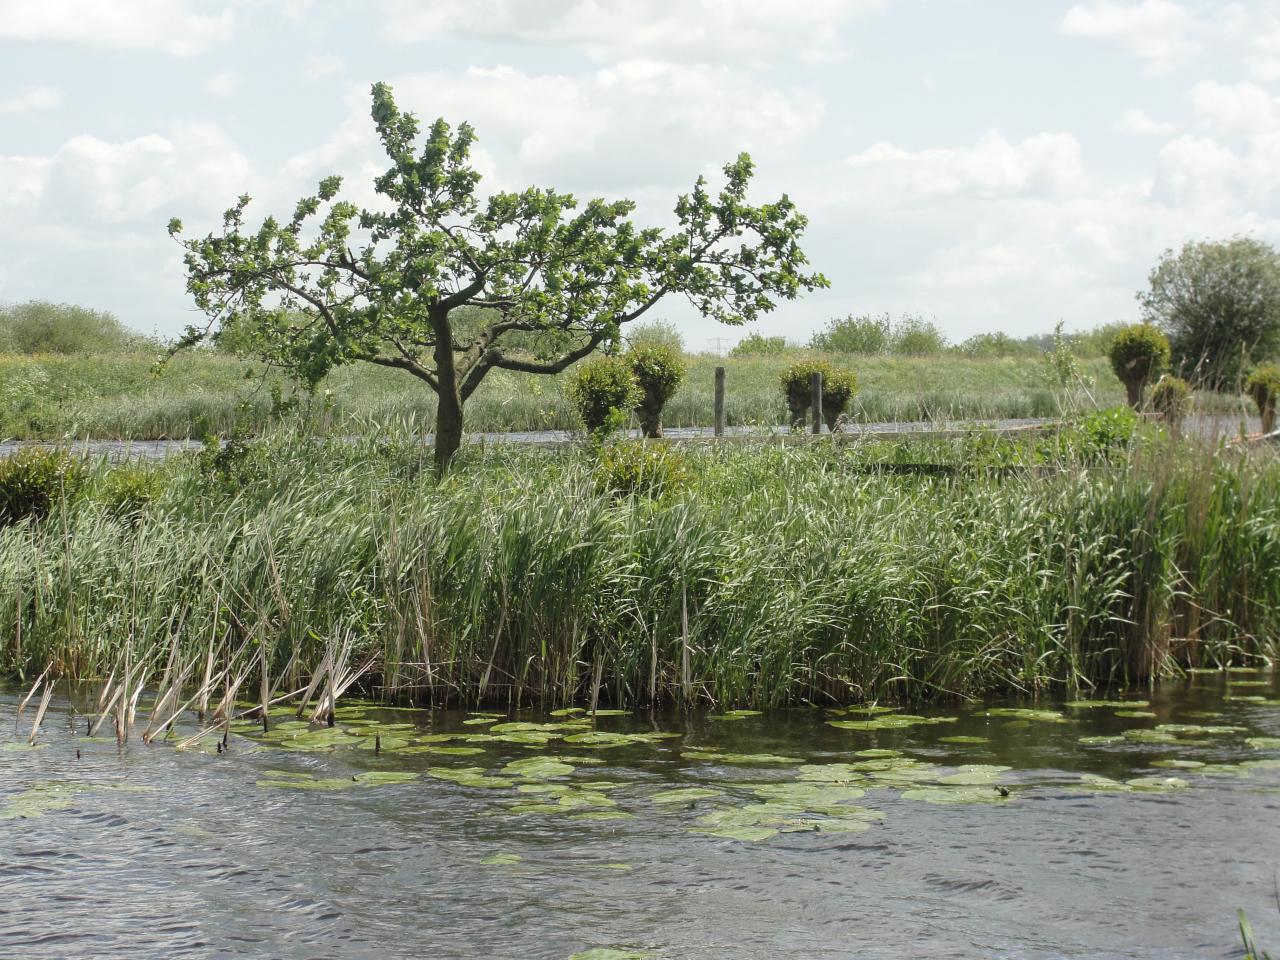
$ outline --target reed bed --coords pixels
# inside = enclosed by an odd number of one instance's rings
[[[218,464],[192,456],[156,467],[116,468],[163,471],[162,493],[130,509],[94,496],[111,468],[97,463],[86,492],[40,522],[23,521],[0,532],[0,670],[19,677],[127,678],[124,700],[145,681],[209,697],[267,702],[305,690],[316,707],[340,685],[424,703],[711,702],[757,706],[884,699],[901,702],[1142,682],[1182,667],[1277,656],[1280,601],[1280,466],[1271,454],[1157,440],[1115,461],[913,475],[877,472],[876,464],[941,456],[879,445],[710,447],[680,451],[686,485],[657,499],[608,493],[590,450],[469,449],[445,481],[432,479],[428,452],[406,435],[388,432],[353,445],[282,434],[248,446]]]

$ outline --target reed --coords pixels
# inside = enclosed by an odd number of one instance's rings
[[[1277,655],[1280,597],[1280,466],[1271,454],[1157,439],[1111,462],[1062,458],[1045,465],[1043,452],[1014,447],[993,457],[988,445],[723,446],[680,450],[689,480],[658,499],[610,495],[591,452],[474,448],[443,482],[432,479],[427,452],[408,436],[388,432],[353,445],[286,434],[270,437],[228,485],[194,457],[163,464],[163,494],[126,518],[93,497],[108,466],[95,465],[84,494],[44,519],[0,529],[0,668],[12,675],[108,679],[101,714],[118,710],[125,730],[145,683],[157,690],[148,735],[159,735],[183,707],[228,720],[242,690],[256,690],[256,709],[288,698],[321,720],[353,686],[430,703],[698,700],[764,706],[877,698],[904,702],[1140,682],[1182,667]],[[950,458],[963,468],[941,473],[881,471],[879,465]]]

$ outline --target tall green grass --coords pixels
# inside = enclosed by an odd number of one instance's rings
[[[123,439],[187,438],[231,431],[236,425],[262,430],[271,420],[276,396],[289,400],[293,388],[278,377],[262,382],[250,364],[222,355],[202,352],[179,356],[157,371],[154,354],[57,357],[0,357],[0,438],[53,439],[65,437]],[[849,412],[859,422],[1050,417],[1059,415],[1065,398],[1047,381],[1041,361],[1033,359],[974,359],[948,355],[934,358],[882,357],[834,357],[835,362],[856,371],[861,386]],[[313,396],[296,398],[316,432],[360,433],[371,424],[390,424],[413,417],[429,431],[436,403],[430,389],[406,374],[362,365],[336,369]],[[777,376],[794,355],[733,359],[690,357],[687,378],[665,409],[664,423],[670,427],[709,426],[713,423],[714,367],[726,365],[728,424],[777,426],[789,422]],[[492,372],[466,406],[466,428],[471,432],[570,430],[578,426],[562,378]],[[1103,360],[1085,362],[1086,372],[1096,379],[1095,399],[1104,405],[1121,400],[1123,392]]]
[[[905,701],[1141,681],[1179,666],[1277,654],[1280,599],[1280,468],[1272,457],[1155,443],[1118,463],[1008,472],[972,470],[945,477],[892,475],[868,469],[887,455],[883,447],[718,447],[683,453],[693,483],[659,501],[604,494],[589,452],[472,448],[444,482],[432,480],[428,452],[400,433],[386,432],[356,446],[281,436],[215,468],[192,459],[166,464],[163,494],[123,517],[94,493],[105,481],[100,465],[85,495],[41,521],[0,530],[0,665],[6,673],[32,675],[52,660],[64,676],[103,676],[128,656],[162,666],[173,643],[193,661],[248,644],[264,643],[273,672],[317,664],[329,638],[352,634],[360,651],[381,657],[376,682],[386,690],[426,701],[565,701],[588,696],[597,679],[604,698],[625,704],[686,698],[755,705],[885,698]]]

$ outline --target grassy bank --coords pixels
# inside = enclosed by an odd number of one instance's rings
[[[215,458],[176,460],[149,474],[94,471],[81,493],[45,518],[0,529],[0,631],[3,672],[30,676],[52,661],[65,676],[103,676],[127,662],[160,672],[174,650],[180,664],[264,655],[272,676],[306,673],[337,640],[351,639],[353,662],[376,653],[375,683],[430,702],[587,699],[597,684],[604,700],[630,703],[691,698],[755,706],[884,698],[906,700],[1141,680],[1162,669],[1276,652],[1280,598],[1280,467],[1269,454],[1239,455],[1159,442],[1114,462],[995,472],[984,466],[1044,458],[1045,450],[966,444],[904,452],[899,446],[715,449],[678,453],[663,496],[618,496],[606,487],[628,480],[625,453],[606,471],[585,451],[473,450],[443,484],[431,480],[425,451],[402,437],[383,434],[357,447],[280,437]],[[950,477],[882,475],[875,463],[948,458],[975,467]]]
[[[200,437],[209,432],[226,433],[238,424],[260,430],[271,420],[274,384],[287,399],[293,387],[278,378],[262,383],[248,363],[210,352],[177,356],[157,375],[154,354],[38,357],[0,356],[0,439],[54,439],[59,438],[154,439]],[[850,414],[860,422],[1047,417],[1059,414],[1064,396],[1049,384],[1039,359],[974,359],[948,354],[937,357],[833,357],[834,361],[855,371],[861,384]],[[372,425],[399,422],[433,423],[435,405],[432,391],[407,374],[365,366],[341,368],[330,375],[313,398],[300,398],[314,430],[357,433]],[[725,359],[690,356],[687,380],[668,405],[664,421],[670,426],[710,426],[715,366],[728,367],[727,411],[730,424],[780,425],[787,420],[777,375],[795,356]],[[473,432],[574,429],[576,422],[564,394],[564,379],[496,371],[488,377],[467,406],[467,429]],[[1092,394],[1102,406],[1119,401],[1123,392],[1102,359],[1084,361],[1085,372],[1097,382]]]

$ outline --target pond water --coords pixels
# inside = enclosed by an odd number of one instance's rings
[[[264,737],[258,724],[238,723],[220,754],[217,735],[181,751],[172,740],[151,745],[85,736],[91,690],[54,701],[34,749],[25,746],[34,707],[15,725],[19,692],[0,694],[0,957],[471,958],[717,960],[940,957],[1200,958],[1241,956],[1235,910],[1246,909],[1262,946],[1280,950],[1275,871],[1280,867],[1280,685],[1275,674],[1234,671],[1079,703],[992,704],[900,713],[798,709],[769,714],[472,714],[344,706],[333,729],[311,730],[282,713]]]

